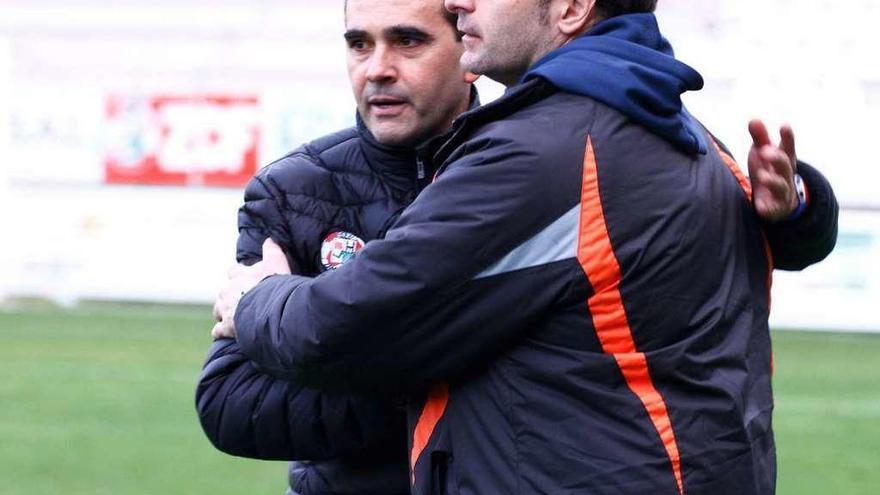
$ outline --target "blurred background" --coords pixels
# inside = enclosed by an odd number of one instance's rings
[[[0,323],[0,477],[3,494],[234,493],[283,493],[283,466],[233,459],[213,451],[198,429],[191,396],[203,354],[209,344],[210,304],[235,256],[236,216],[244,184],[259,168],[306,141],[354,123],[354,106],[345,72],[342,3],[299,0],[0,0]],[[796,130],[799,156],[818,167],[832,180],[842,206],[838,247],[828,260],[799,274],[776,275],[773,319],[777,358],[777,427],[780,456],[780,493],[877,493],[880,457],[880,360],[880,193],[880,173],[873,141],[880,132],[880,4],[874,0],[738,0],[660,0],[658,16],[679,57],[704,74],[706,89],[686,97],[689,108],[744,161],[750,143],[745,124],[758,116],[774,127],[789,121]],[[498,96],[503,88],[485,79],[479,83],[484,103]]]

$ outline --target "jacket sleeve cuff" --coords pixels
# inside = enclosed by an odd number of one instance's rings
[[[836,243],[838,218],[838,204],[830,184],[818,170],[803,162],[798,162],[798,172],[805,183],[807,198],[801,213],[794,218],[774,223],[765,222],[764,226],[771,244],[777,268],[788,270],[800,270],[825,258],[832,250]]]

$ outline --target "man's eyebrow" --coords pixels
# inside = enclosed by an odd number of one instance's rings
[[[349,30],[344,33],[344,39],[349,40],[362,39],[368,37],[368,33],[364,30],[352,29],[354,30]]]
[[[418,27],[406,25],[396,25],[384,30],[384,36],[391,38],[401,38],[405,37],[409,38],[413,38],[426,41],[432,40],[433,36]]]

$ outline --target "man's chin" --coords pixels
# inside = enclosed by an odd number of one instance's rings
[[[391,146],[410,146],[416,131],[407,127],[388,122],[380,122],[368,127],[375,138],[380,144]]]
[[[462,68],[467,71],[477,74],[485,74],[484,69],[480,54],[475,51],[467,50],[461,55],[460,61]]]

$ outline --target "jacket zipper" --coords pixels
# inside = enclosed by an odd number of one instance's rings
[[[425,179],[425,166],[424,161],[421,157],[417,157],[417,179],[420,181]]]

